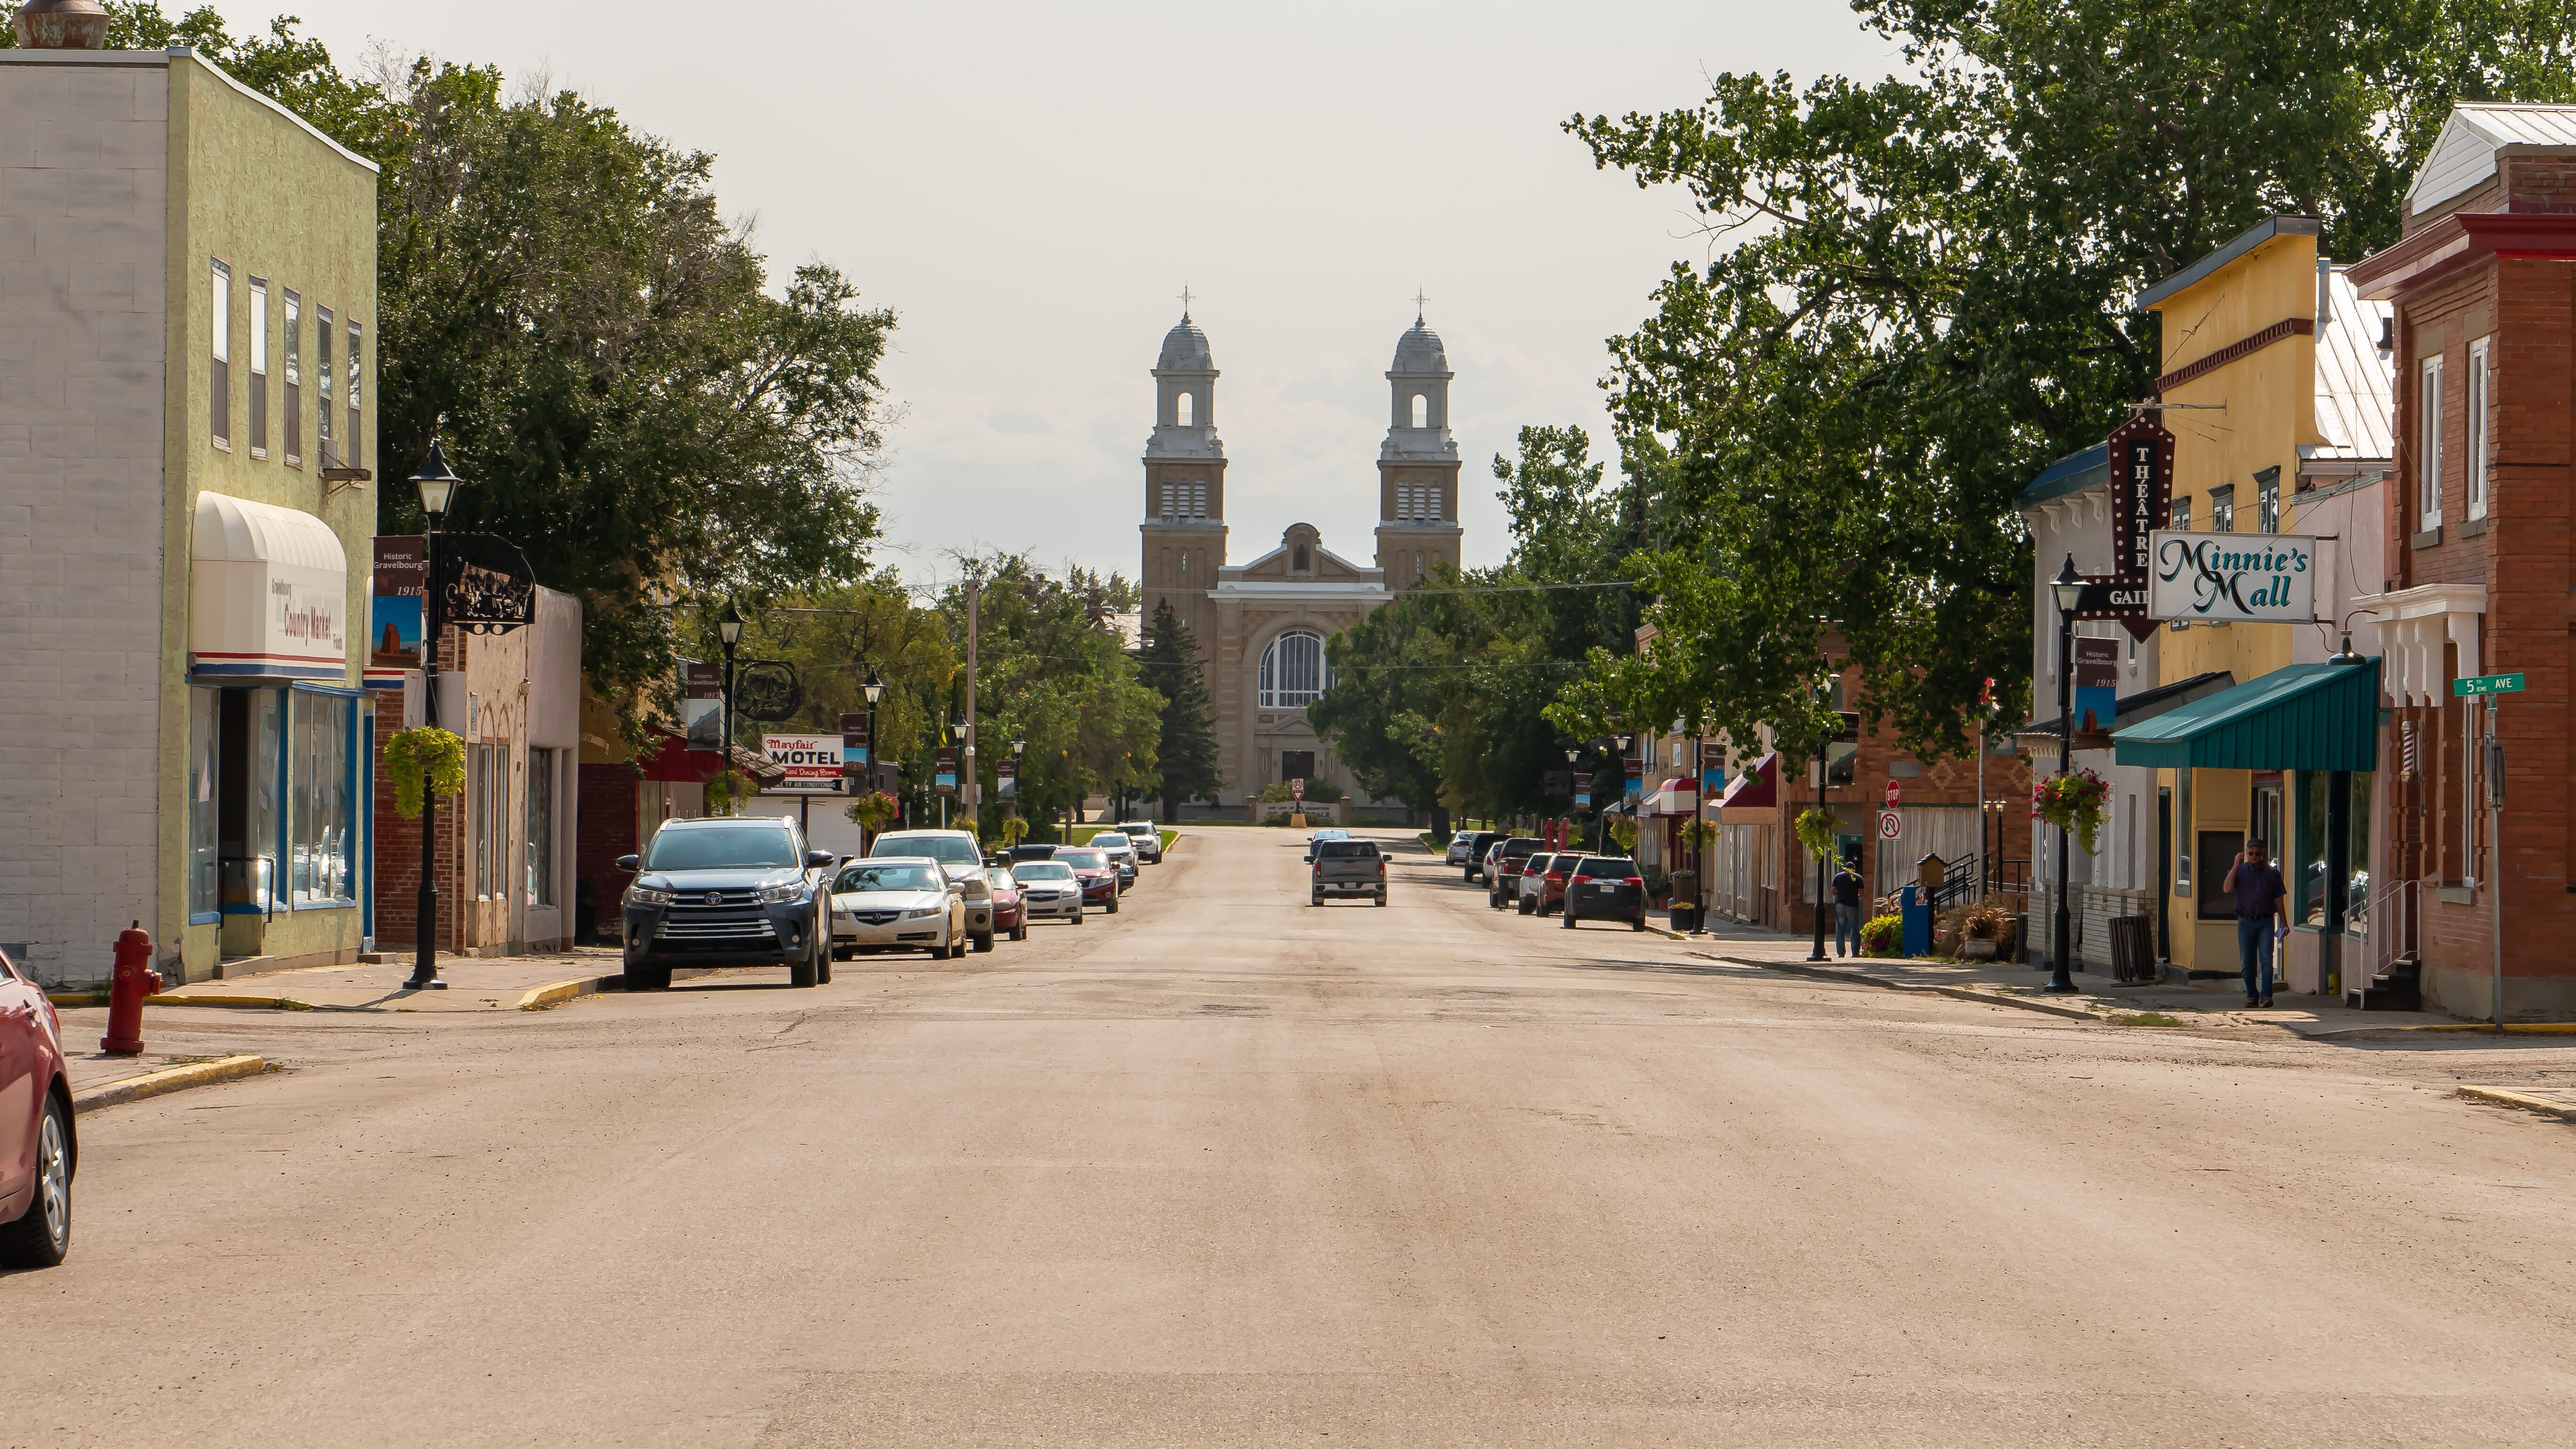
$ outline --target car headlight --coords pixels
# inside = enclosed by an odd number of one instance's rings
[[[967,900],[981,900],[990,898],[992,892],[987,882],[979,878],[971,878],[965,883],[963,894]]]
[[[764,904],[778,904],[804,899],[808,889],[806,882],[799,881],[758,888],[754,893],[757,900]]]
[[[651,887],[640,884],[630,885],[626,895],[626,902],[633,905],[646,906],[664,906],[670,904],[676,896],[672,889]]]
[[[929,907],[911,908],[904,911],[903,918],[909,920],[926,919],[946,914],[946,909],[943,905]]]

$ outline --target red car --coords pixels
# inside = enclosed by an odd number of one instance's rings
[[[78,1159],[72,1104],[57,1012],[43,993],[4,953],[0,953],[0,1267],[51,1267],[67,1255],[70,1238],[71,1187]]]
[[[990,883],[993,930],[1013,941],[1024,941],[1027,937],[1028,924],[1025,897],[1010,871],[1007,857],[995,857],[987,861],[987,876]]]
[[[1086,906],[1097,905],[1113,914],[1119,911],[1119,872],[1103,850],[1058,848],[1051,858],[1070,867],[1083,886],[1083,901]]]

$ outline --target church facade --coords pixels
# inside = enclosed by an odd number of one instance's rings
[[[1216,369],[1206,335],[1186,314],[1165,338],[1155,367],[1156,423],[1146,449],[1140,580],[1146,618],[1166,601],[1190,627],[1202,652],[1228,799],[1256,795],[1264,786],[1291,779],[1330,779],[1359,801],[1367,798],[1310,727],[1304,708],[1331,685],[1324,640],[1461,558],[1458,447],[1448,428],[1449,370],[1442,341],[1418,319],[1400,338],[1389,371],[1390,423],[1378,457],[1375,565],[1364,567],[1326,548],[1319,530],[1305,522],[1289,525],[1271,550],[1241,565],[1229,563],[1225,507],[1227,459],[1216,427]]]

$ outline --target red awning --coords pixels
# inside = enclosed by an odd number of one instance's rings
[[[717,751],[689,748],[680,733],[656,729],[654,746],[641,759],[641,777],[647,781],[704,784],[722,768]],[[736,767],[762,785],[774,785],[784,778],[784,770],[737,745],[732,752]]]
[[[1762,756],[1730,784],[1718,803],[1722,809],[1745,808],[1776,808],[1778,801],[1778,757],[1775,752]]]

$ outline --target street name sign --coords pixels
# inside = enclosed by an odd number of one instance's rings
[[[2519,673],[2457,678],[2453,681],[2452,690],[2455,697],[2472,697],[2524,691],[2525,687],[2524,675]]]

